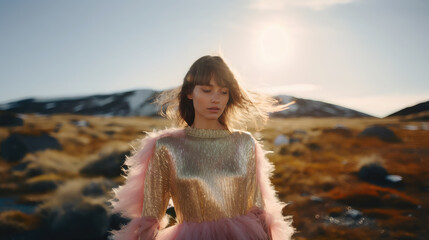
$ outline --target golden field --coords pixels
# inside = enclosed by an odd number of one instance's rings
[[[289,119],[271,119],[262,131],[247,129],[263,142],[265,150],[273,151],[266,156],[276,165],[272,180],[280,199],[288,204],[283,210],[284,215],[291,216],[296,230],[295,239],[429,239],[428,227],[429,189],[429,145],[428,122],[418,121],[406,121],[400,118],[287,118]],[[72,201],[93,206],[99,204],[106,212],[107,219],[109,215],[105,202],[109,197],[109,188],[123,182],[123,178],[114,174],[102,176],[82,170],[89,164],[116,154],[127,153],[147,131],[167,128],[172,122],[161,118],[135,117],[105,117],[70,115],[23,115],[24,125],[15,127],[0,127],[0,143],[13,134],[36,136],[46,134],[56,139],[63,148],[29,152],[18,161],[10,161],[0,158],[0,200],[0,238],[26,237],[26,232],[36,232],[41,239],[44,231],[52,231],[51,236],[59,236],[52,228],[46,227],[46,221],[58,223],[58,219],[50,220],[51,206],[65,206],[62,202]],[[391,175],[401,176],[402,180],[394,183],[376,184],[359,176],[360,169],[369,164],[381,166]],[[384,141],[376,137],[358,137],[359,133],[369,126],[381,126],[390,129],[401,140],[396,142]],[[103,194],[78,195],[74,194],[92,183],[102,188]],[[106,239],[110,223],[84,239]],[[275,139],[280,135],[286,136],[290,143],[275,145]]]

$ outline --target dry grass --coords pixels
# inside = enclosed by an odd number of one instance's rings
[[[299,231],[295,236],[296,239],[420,239],[429,236],[426,224],[429,205],[428,189],[429,185],[429,135],[427,130],[421,130],[427,122],[401,121],[401,118],[378,119],[372,118],[292,118],[270,120],[266,128],[259,132],[249,129],[255,136],[260,137],[265,149],[273,151],[268,157],[276,166],[272,181],[281,200],[290,203],[283,211],[286,215],[293,215],[294,225]],[[55,179],[60,174],[63,179],[72,179],[79,178],[78,171],[80,167],[97,157],[101,153],[114,149],[122,151],[130,147],[133,140],[145,137],[144,131],[166,128],[172,123],[164,119],[141,117],[112,117],[108,118],[89,116],[63,115],[44,116],[34,115],[26,115],[24,127],[0,128],[0,142],[13,132],[35,135],[47,133],[56,138],[63,147],[63,151],[49,150],[42,152],[28,154],[24,159],[47,169],[53,169],[50,175],[43,175],[37,178],[12,177],[7,170],[13,166],[0,160],[1,186],[8,186],[16,181],[34,181],[42,179]],[[391,174],[403,176],[403,183],[395,187],[378,186],[361,181],[356,174],[362,165],[378,162]],[[323,219],[345,211],[350,206],[360,211],[371,222],[370,226],[348,227],[328,223]],[[403,141],[399,143],[388,143],[376,138],[358,138],[357,135],[365,128],[372,125],[387,126]],[[274,146],[274,139],[281,134],[300,141],[288,145]],[[46,199],[48,195],[24,194],[21,199]],[[71,120],[87,122],[88,126],[76,126]],[[404,128],[409,125],[416,126],[418,130],[408,130]],[[119,177],[112,180],[119,182],[123,180]],[[7,190],[3,189],[2,195],[7,196]]]

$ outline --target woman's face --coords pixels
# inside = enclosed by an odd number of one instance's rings
[[[187,95],[188,98],[193,100],[193,104],[195,112],[195,117],[194,124],[203,125],[213,124],[213,122],[217,122],[218,118],[222,115],[229,99],[229,89],[225,87],[220,87],[214,79],[210,79],[209,85],[196,85],[192,93]]]

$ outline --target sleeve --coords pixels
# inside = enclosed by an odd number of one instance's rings
[[[140,149],[134,153],[131,157],[127,157],[125,164],[128,168],[126,172],[126,179],[125,184],[113,190],[115,195],[114,199],[110,201],[113,207],[113,212],[121,213],[124,216],[132,220],[118,231],[112,231],[115,240],[139,240],[154,239],[160,229],[165,228],[168,223],[168,218],[165,213],[170,195],[168,189],[168,178],[162,163],[161,156],[156,149],[156,143],[159,137],[146,137],[142,142]]]
[[[263,207],[262,219],[264,222],[271,240],[280,240],[291,239],[292,234],[294,233],[294,229],[291,225],[291,218],[282,216],[282,210],[286,205],[277,198],[276,192],[270,180],[274,170],[274,166],[266,157],[266,153],[259,142],[254,138],[255,148],[256,170],[256,179],[258,184]]]

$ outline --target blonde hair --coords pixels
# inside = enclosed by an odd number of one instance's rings
[[[219,118],[220,123],[230,129],[235,129],[246,130],[249,123],[253,128],[260,129],[264,127],[269,117],[269,113],[281,111],[287,109],[291,103],[280,105],[277,100],[268,95],[251,91],[247,91],[241,87],[239,83],[230,69],[222,58],[218,56],[204,56],[194,62],[185,76],[181,86],[173,89],[165,91],[158,95],[154,102],[161,106],[160,114],[165,117],[175,120],[178,126],[191,126],[194,120],[195,113],[192,101],[186,97],[191,93],[196,85],[208,85],[211,79],[214,78],[218,85],[229,89],[229,99],[227,104],[223,113]]]

